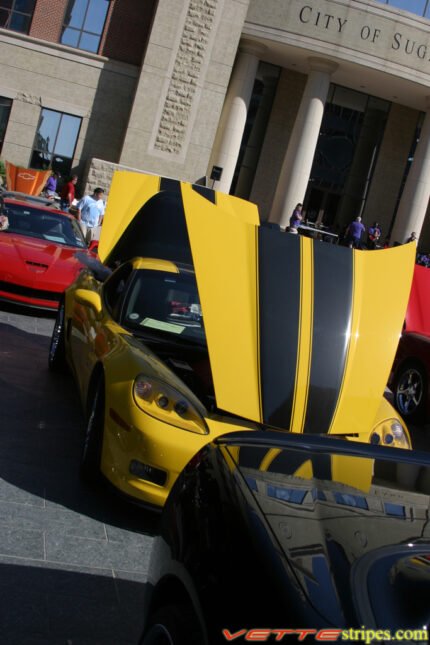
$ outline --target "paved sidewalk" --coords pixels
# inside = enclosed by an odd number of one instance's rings
[[[55,376],[47,370],[47,356],[53,318],[22,315],[12,310],[0,312],[0,376],[1,386],[0,433],[0,645],[136,645],[141,629],[141,611],[153,535],[157,531],[158,517],[118,500],[107,492],[88,489],[81,484],[78,473],[83,427],[83,421],[75,387],[69,375]]]

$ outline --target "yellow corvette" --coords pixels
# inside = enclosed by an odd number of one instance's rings
[[[75,376],[88,421],[82,456],[82,473],[90,478],[100,473],[123,493],[148,505],[162,506],[176,478],[191,458],[212,439],[232,431],[269,428],[300,433],[335,434],[351,440],[411,447],[407,428],[383,396],[406,309],[415,258],[414,244],[381,251],[363,252],[287,234],[260,224],[256,205],[200,186],[137,173],[117,172],[113,179],[98,252],[103,265],[89,266],[65,293],[60,305],[50,346],[49,366],[57,370],[67,362]]]

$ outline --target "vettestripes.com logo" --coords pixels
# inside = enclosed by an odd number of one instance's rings
[[[374,642],[393,641],[405,641],[428,642],[429,632],[426,627],[418,629],[400,629],[396,630],[376,629],[368,629],[363,627],[360,629],[337,629],[333,628],[327,629],[275,629],[256,628],[248,629],[245,628],[233,631],[226,628],[222,630],[222,634],[227,642],[239,641],[242,640],[248,642],[280,642],[286,640],[290,637],[295,637],[295,641],[303,641],[307,639],[323,642],[344,641],[359,642],[363,642],[367,645]]]

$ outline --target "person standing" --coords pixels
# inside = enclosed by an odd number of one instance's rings
[[[289,232],[297,233],[297,230],[301,224],[303,219],[302,212],[303,205],[299,202],[294,209],[289,221]]]
[[[374,222],[374,223],[368,230],[368,240],[367,245],[368,249],[376,249],[379,243],[381,238],[382,232],[381,228],[378,222]]]
[[[72,175],[70,179],[62,188],[60,192],[60,198],[61,200],[60,205],[63,210],[68,210],[72,206],[75,199],[75,187],[77,183],[78,179],[78,175]]]
[[[44,192],[48,197],[53,198],[55,197],[57,189],[57,183],[60,176],[59,172],[53,171],[51,175],[48,179],[44,188]]]
[[[415,242],[417,242],[417,239],[416,232],[412,232],[408,239],[407,238],[406,243]]]
[[[361,236],[366,230],[364,225],[362,224],[360,216],[357,216],[350,224],[347,230],[347,234],[346,241],[349,248],[354,248],[358,249],[361,248]]]
[[[88,241],[93,238],[91,229],[94,229],[101,226],[105,210],[105,204],[103,200],[104,190],[101,188],[96,188],[92,195],[88,195],[82,198],[77,204],[78,219],[80,222]]]
[[[0,231],[2,231],[7,230],[9,226],[9,222],[8,217],[4,214],[5,206],[4,199],[1,195],[0,198]]]

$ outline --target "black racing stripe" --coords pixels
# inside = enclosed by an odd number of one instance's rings
[[[298,329],[300,305],[300,240],[298,236],[290,235],[268,227],[259,227],[258,239],[259,277],[260,372],[261,378],[263,421],[272,426],[286,429],[290,428],[295,383],[298,343]]]
[[[324,433],[328,432],[336,407],[344,373],[349,342],[349,330],[351,321],[353,289],[353,252],[349,248],[314,242],[314,298],[312,352],[308,400],[304,428],[304,432],[315,433]]]
[[[160,180],[160,191],[167,191],[172,193],[176,193],[180,192],[180,184],[179,180],[170,178],[161,177]]]
[[[199,185],[192,185],[192,189],[196,192],[198,193],[209,201],[214,204],[216,203],[216,192],[213,190],[211,188]]]

